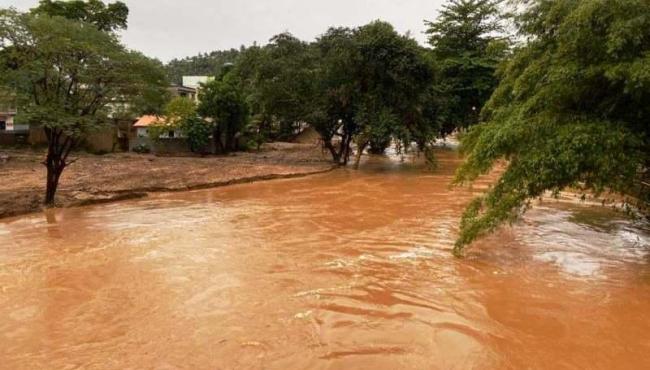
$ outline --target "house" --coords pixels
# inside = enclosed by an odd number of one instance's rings
[[[17,110],[13,104],[0,104],[0,144],[11,145],[22,142],[26,142],[29,135],[29,125],[23,124],[16,124],[14,120],[17,113]]]
[[[29,130],[29,125],[18,125],[14,123],[14,118],[17,112],[15,107],[7,106],[0,105],[0,131],[15,133],[23,132]]]
[[[136,136],[139,138],[150,138],[149,129],[153,126],[164,126],[166,125],[164,117],[151,115],[146,115],[139,118],[133,125],[136,130]],[[158,139],[175,139],[184,138],[182,131],[179,129],[170,127],[169,130],[163,130]]]
[[[172,97],[180,97],[187,98],[198,103],[198,92],[196,88],[186,86],[172,85],[168,89]]]
[[[145,148],[157,153],[180,153],[189,151],[189,145],[185,136],[179,128],[170,126],[167,130],[166,127],[165,117],[150,115],[146,115],[139,118],[133,125],[136,131],[136,138],[130,142],[130,150]],[[151,130],[153,126],[162,127],[158,138],[151,138]]]
[[[212,81],[215,80],[215,76],[183,76],[182,79],[182,85],[186,87],[192,88],[198,90],[200,90],[201,85]]]

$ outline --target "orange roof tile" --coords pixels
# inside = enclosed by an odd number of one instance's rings
[[[145,115],[141,117],[140,117],[137,122],[132,126],[135,127],[146,127],[157,124],[165,124],[165,120],[164,117],[157,116],[153,115]]]

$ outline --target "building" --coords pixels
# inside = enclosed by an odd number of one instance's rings
[[[157,116],[151,115],[146,115],[141,117],[137,120],[133,126],[136,130],[136,134],[137,138],[150,138],[149,131],[150,127],[155,126],[164,126],[166,125],[164,117]],[[177,128],[170,127],[169,130],[165,130],[160,133],[159,139],[175,139],[184,138],[181,130]]]
[[[15,123],[15,117],[17,113],[17,110],[13,104],[0,104],[0,144],[11,145],[22,142],[26,142],[29,135],[29,125]]]
[[[26,129],[28,130],[28,126],[26,127],[19,125],[14,124],[14,118],[17,112],[15,108],[7,106],[0,105],[0,131],[11,132],[15,132],[20,131]]]
[[[172,85],[168,89],[172,97],[180,97],[187,98],[193,101],[198,102],[198,93],[196,88],[185,86]]]
[[[200,90],[201,84],[205,84],[214,80],[215,80],[215,76],[183,76],[182,79],[182,85],[185,87],[194,88],[192,89]]]
[[[179,128],[170,126],[166,129],[161,130],[158,138],[152,139],[150,130],[154,126],[160,126],[165,127],[165,117],[150,115],[146,115],[139,118],[133,125],[136,131],[135,140],[130,141],[130,150],[135,151],[141,150],[145,148],[150,151],[157,153],[181,153],[189,151],[189,145],[185,136]]]

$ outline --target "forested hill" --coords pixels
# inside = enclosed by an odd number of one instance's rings
[[[182,76],[197,75],[210,75],[214,76],[218,75],[225,63],[234,63],[241,51],[238,49],[229,49],[231,50],[215,51],[208,53],[202,53],[198,55],[179,59],[174,59],[165,65],[166,70],[169,78],[172,83],[179,84],[182,82]]]

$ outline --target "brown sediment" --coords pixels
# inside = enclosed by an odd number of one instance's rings
[[[472,188],[448,186],[461,159],[454,151],[439,151],[436,171],[425,171],[423,164],[393,156],[366,158],[359,171],[343,169],[323,175],[290,180],[253,183],[200,191],[152,194],[150,198],[107,205],[59,209],[0,222],[0,369],[300,369],[583,369],[650,369],[650,263],[650,229],[603,208],[556,202],[535,205],[512,227],[505,227],[478,241],[463,260],[451,256],[460,216],[469,201],[495,181],[493,175],[478,180]]]
[[[318,147],[311,144],[274,143],[266,145],[260,152],[237,153],[229,156],[186,157],[162,157],[124,153],[99,156],[82,153],[78,154],[78,161],[65,170],[56,199],[56,208],[63,208],[105,203],[145,197],[154,192],[174,192],[205,189],[238,184],[311,175],[330,171],[335,168]],[[5,151],[10,156],[8,161],[0,164],[0,218],[17,216],[43,210],[42,200],[44,189],[45,169],[41,163],[45,153],[41,151],[21,150]]]

